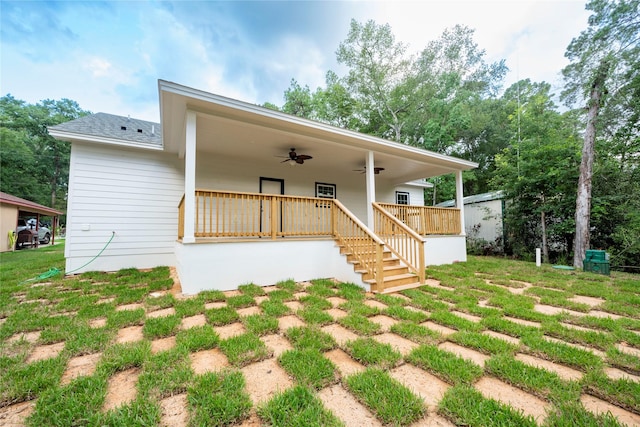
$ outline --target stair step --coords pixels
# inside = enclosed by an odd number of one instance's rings
[[[401,285],[393,287],[386,288],[381,292],[378,293],[386,294],[403,291],[403,290],[412,289],[418,288],[425,285],[423,283],[415,282],[416,283],[411,283],[403,285]]]
[[[395,287],[416,282],[417,276],[411,273],[404,274],[396,275],[384,277],[383,281],[384,283],[384,289],[391,287]],[[371,285],[375,285],[375,279],[368,279],[363,281]]]

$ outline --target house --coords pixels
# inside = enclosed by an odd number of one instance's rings
[[[374,292],[424,281],[425,265],[466,260],[462,202],[462,171],[476,168],[478,164],[320,123],[162,80],[158,82],[161,124],[105,114],[95,114],[49,128],[50,135],[72,143],[71,153],[65,254],[67,270],[115,270],[128,267],[145,268],[163,265],[176,266],[184,294],[209,289],[229,290],[245,283],[265,285],[288,279],[299,281],[326,276],[355,283]],[[422,193],[425,178],[455,173],[459,208],[425,208]],[[85,267],[81,267],[102,250],[103,254]]]
[[[0,252],[4,252],[14,250],[15,244],[8,236],[18,228],[20,218],[24,220],[32,218],[36,219],[34,228],[36,232],[41,220],[41,216],[53,217],[53,223],[51,229],[51,243],[53,243],[55,236],[55,231],[58,217],[62,212],[31,201],[8,194],[0,191],[0,235],[5,237],[0,246]],[[35,239],[34,244],[39,244]]]
[[[468,241],[473,240],[495,245],[497,249],[503,250],[504,246],[504,213],[505,205],[504,194],[501,190],[463,197],[465,228]],[[455,200],[448,200],[435,206],[447,207],[451,207],[455,206]]]

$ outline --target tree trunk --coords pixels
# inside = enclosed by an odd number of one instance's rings
[[[541,214],[541,224],[542,242],[543,263],[548,264],[549,262],[549,255],[547,238],[546,223],[546,216],[544,211],[542,211]]]
[[[581,268],[590,242],[590,218],[592,183],[593,166],[594,158],[596,130],[596,124],[604,90],[604,84],[608,73],[609,63],[605,58],[599,66],[591,88],[589,105],[585,132],[577,194],[575,218],[576,226],[576,232],[574,244],[574,258],[573,263],[575,268]]]

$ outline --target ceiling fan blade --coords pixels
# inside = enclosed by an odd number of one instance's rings
[[[297,159],[307,160],[312,159],[312,156],[306,155],[299,155],[298,154]]]
[[[304,158],[303,158],[300,156],[299,156],[294,160],[299,164],[303,164],[304,162]]]

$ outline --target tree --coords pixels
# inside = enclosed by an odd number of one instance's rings
[[[568,105],[586,101],[586,122],[576,202],[575,220],[576,224],[573,265],[580,268],[590,242],[590,230],[593,169],[597,131],[603,127],[601,115],[606,116],[601,110],[607,108],[607,104],[619,105],[628,85],[637,77],[639,71],[637,64],[640,53],[640,0],[591,0],[585,8],[594,12],[589,18],[588,28],[570,42],[565,55],[571,62],[563,71],[566,85],[563,97]]]
[[[388,138],[399,142],[403,142],[403,129],[407,115],[412,109],[415,100],[413,88],[416,82],[412,58],[406,54],[406,45],[397,43],[389,25],[380,26],[371,20],[363,25],[352,19],[350,30],[346,40],[341,43],[336,53],[338,62],[350,68],[345,80],[352,97],[357,101],[359,113],[363,120],[364,129],[359,130],[367,133]]]
[[[0,99],[0,130],[2,138],[2,168],[0,185],[3,191],[41,204],[60,209],[64,209],[64,200],[59,200],[59,193],[65,193],[67,189],[70,148],[68,143],[57,140],[48,134],[47,127],[65,122],[90,113],[81,109],[75,101],[64,99],[58,101],[44,100],[37,104],[32,105],[16,99],[8,94]]]
[[[566,256],[570,247],[573,224],[573,196],[578,174],[578,136],[574,129],[574,120],[570,114],[563,115],[558,112],[553,102],[549,83],[533,83],[526,79],[516,83],[506,90],[503,99],[509,112],[511,144],[496,156],[496,169],[492,184],[504,191],[507,202],[505,221],[510,252],[520,257],[530,257],[534,247],[541,247],[545,262],[549,262],[550,257]]]

